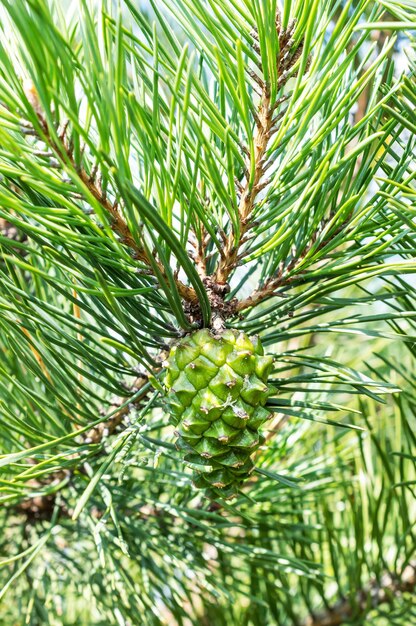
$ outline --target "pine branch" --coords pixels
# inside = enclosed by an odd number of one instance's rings
[[[240,312],[250,307],[254,307],[261,302],[274,296],[280,295],[279,290],[290,285],[294,280],[298,279],[299,275],[296,271],[297,267],[306,256],[315,244],[319,235],[332,219],[332,215],[329,218],[325,218],[311,237],[310,241],[300,254],[293,254],[292,260],[288,263],[286,267],[281,266],[276,275],[268,279],[263,286],[256,290],[247,298],[238,302],[236,306],[236,311]],[[338,234],[347,228],[352,216],[351,212],[339,227],[338,226],[331,235],[322,240],[317,247],[317,252],[326,247]]]
[[[254,141],[255,150],[254,157],[254,175],[253,182],[247,181],[242,193],[239,208],[241,238],[242,240],[250,225],[250,219],[254,206],[255,201],[260,190],[260,182],[264,173],[265,160],[264,158],[273,125],[273,120],[272,111],[270,103],[270,95],[269,88],[264,85],[261,103],[255,126]],[[220,284],[225,284],[230,274],[236,266],[239,252],[239,246],[232,231],[227,239],[219,265],[216,276],[216,281]],[[248,163],[247,170],[250,171],[251,163]]]
[[[401,357],[415,346],[414,301],[391,313],[391,302],[397,302],[398,275],[412,264],[400,262],[400,256],[414,259],[412,144],[402,132],[414,129],[413,108],[403,116],[400,101],[392,103],[396,119],[389,119],[387,92],[394,89],[384,50],[375,59],[368,37],[359,31],[368,14],[375,20],[380,10],[363,2],[343,8],[313,0],[307,8],[292,4],[300,23],[283,28],[273,2],[221,0],[150,0],[156,25],[129,0],[123,0],[118,12],[105,0],[97,11],[79,1],[76,26],[59,11],[60,3],[0,1],[11,12],[12,29],[5,20],[0,50],[1,132],[1,215],[26,232],[32,245],[18,244],[31,255],[4,254],[0,295],[1,497],[2,502],[0,552],[4,552],[0,596],[11,593],[0,620],[63,623],[72,618],[78,623],[182,623],[185,618],[192,624],[277,623],[309,626],[336,626],[370,614],[371,609],[415,590],[415,571],[397,569],[414,551],[412,496],[414,488],[414,368]],[[187,332],[190,321],[211,325],[202,303],[207,296],[216,323],[277,295],[286,296],[233,321],[251,337],[259,332],[267,352],[276,356],[267,407],[280,417],[264,433],[267,442],[258,449],[258,469],[233,502],[209,502],[191,486],[190,474],[174,447],[167,413],[144,377],[126,392],[123,381],[137,377],[137,362],[151,370],[161,364],[151,356],[179,333],[173,319]],[[386,337],[398,340],[388,346],[405,371],[386,366],[380,373],[377,351]],[[378,402],[404,381],[409,381],[403,410]],[[31,75],[39,91],[31,98],[37,120],[21,91],[21,76]],[[311,49],[315,55],[313,74],[285,88],[287,81],[306,65]],[[352,109],[366,87],[369,104],[362,118],[350,124]],[[22,130],[36,141],[22,142],[18,120],[25,109],[34,126]],[[394,277],[394,293],[378,291],[387,274]],[[7,238],[8,224],[0,237],[6,252],[19,246]],[[260,285],[249,299],[244,296],[258,270]],[[64,133],[54,129],[61,119],[71,119]],[[254,92],[260,107],[239,99]],[[228,282],[237,267],[239,275],[231,293]],[[170,29],[167,6],[180,27]],[[357,284],[367,278],[365,298]],[[59,180],[57,168],[71,175]],[[349,342],[338,338],[351,330]],[[399,572],[399,579],[382,572]]]
[[[400,578],[394,577],[390,574],[385,574],[382,578],[380,582],[373,581],[357,593],[353,603],[350,598],[345,598],[329,609],[306,619],[303,626],[341,626],[353,618],[358,616],[362,618],[375,608],[386,603],[391,604],[395,598],[403,593],[415,593],[416,589],[416,562],[407,566],[404,570]]]
[[[254,115],[253,156],[248,149],[244,150],[248,156],[246,164],[246,181],[245,186],[238,182],[237,186],[241,196],[238,209],[239,219],[239,236],[232,230],[226,240],[215,276],[215,281],[221,285],[226,284],[229,276],[238,264],[240,247],[243,243],[247,241],[246,234],[252,226],[252,216],[259,193],[271,182],[262,180],[270,164],[267,157],[267,151],[271,137],[276,131],[281,115],[274,115],[277,108],[288,99],[289,95],[282,95],[273,103],[271,99],[271,86],[266,82],[253,70],[249,70],[249,75],[261,90],[261,97],[258,111]],[[297,75],[294,68],[302,53],[303,42],[292,52],[294,41],[293,37],[296,24],[296,20],[292,20],[286,29],[281,28],[280,13],[276,18],[276,28],[279,34],[279,53],[276,61],[278,76],[277,92],[282,90],[290,77]],[[256,37],[256,30],[252,33],[254,40],[253,47],[255,51],[259,53],[259,46],[255,43]],[[255,171],[251,178],[251,171]],[[261,71],[261,62],[258,63]]]
[[[62,470],[52,473],[43,480],[34,480],[29,483],[33,489],[39,488],[41,489],[57,487],[52,493],[31,497],[17,504],[14,509],[21,513],[25,513],[30,519],[47,518],[49,519],[55,507],[56,499],[61,492],[61,488],[66,484],[74,470]],[[106,420],[98,424],[82,435],[82,440],[81,444],[100,444],[104,438],[111,436],[122,423],[124,418],[132,411],[132,404],[126,404],[128,398],[113,400],[112,408],[121,407]],[[135,394],[134,407],[138,407],[148,395],[149,391],[148,385],[149,381],[149,377],[145,374],[141,374],[136,380],[131,389]],[[82,464],[76,468],[82,472]],[[142,393],[138,395],[136,394],[143,389]],[[97,454],[102,454],[101,449]],[[65,508],[62,512],[65,514]],[[75,454],[73,458],[77,458]]]
[[[93,173],[89,175],[82,165],[76,163],[71,145],[66,139],[67,124],[65,125],[58,142],[53,138],[50,132],[34,87],[30,86],[27,91],[28,98],[37,116],[41,130],[39,138],[45,142],[60,161],[70,165],[89,192],[111,218],[112,228],[120,236],[121,242],[133,250],[135,259],[142,262],[152,270],[152,264],[156,264],[158,272],[163,278],[167,279],[165,267],[156,259],[151,262],[145,249],[136,240],[119,210],[117,203],[112,203],[96,182],[97,169],[93,168]],[[176,277],[175,283],[179,293],[183,300],[194,305],[199,301],[194,289],[186,285]]]

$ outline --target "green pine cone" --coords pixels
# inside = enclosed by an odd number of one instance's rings
[[[254,469],[254,465],[250,457],[264,441],[258,429],[271,415],[264,406],[271,391],[267,384],[273,361],[272,356],[265,356],[258,337],[249,338],[245,333],[233,330],[225,330],[221,335],[214,335],[206,328],[188,336],[173,347],[166,363],[165,383],[172,422],[177,428],[177,447],[184,453],[184,459],[195,467],[196,473],[194,482],[197,487],[205,488],[209,497],[231,498],[236,495],[241,485]]]

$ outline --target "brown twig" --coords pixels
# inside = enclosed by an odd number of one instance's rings
[[[207,252],[207,247],[209,240],[208,233],[204,225],[198,220],[199,232],[193,231],[195,239],[195,241],[191,243],[195,250],[192,256],[196,266],[199,275],[203,280],[207,275],[207,261],[208,257]]]
[[[90,175],[83,167],[75,162],[71,142],[66,139],[66,126],[57,141],[52,137],[41,107],[36,91],[33,86],[29,86],[27,92],[28,98],[36,113],[42,132],[42,138],[60,161],[70,165],[89,192],[111,218],[112,229],[119,235],[122,242],[133,250],[135,258],[151,268],[156,263],[158,271],[163,278],[167,278],[164,266],[156,260],[150,261],[148,254],[142,245],[137,242],[124,218],[120,212],[117,203],[112,203],[103,191],[97,177],[97,169],[95,165]],[[198,300],[195,290],[176,279],[175,282],[180,296],[187,302],[195,304]]]
[[[266,171],[270,165],[270,161],[266,158],[269,141],[281,117],[280,115],[274,116],[276,109],[290,97],[285,94],[272,103],[270,86],[253,70],[249,70],[249,74],[261,92],[259,108],[257,112],[253,112],[255,127],[253,139],[254,149],[253,158],[248,150],[244,151],[248,154],[245,170],[246,184],[242,185],[239,181],[237,185],[240,196],[238,211],[239,215],[239,234],[232,230],[227,237],[215,275],[215,282],[221,285],[226,284],[229,276],[238,264],[240,257],[239,249],[246,240],[245,235],[251,224],[251,219],[258,195],[266,185],[262,180]],[[297,75],[294,67],[302,52],[303,47],[302,43],[293,51],[294,41],[293,37],[296,21],[292,20],[287,29],[283,29],[281,25],[280,12],[276,17],[276,28],[279,34],[279,53],[276,61],[279,78],[277,87],[280,91],[292,76]],[[259,53],[258,38],[257,31],[252,31],[253,49]],[[261,60],[258,64],[261,71]],[[254,175],[249,176],[254,169]]]
[[[257,289],[247,298],[236,303],[236,312],[240,312],[248,308],[256,306],[260,302],[269,298],[280,295],[279,290],[289,285],[297,279],[301,278],[301,272],[296,273],[296,269],[300,262],[305,258],[316,242],[319,235],[330,222],[333,216],[331,214],[330,217],[323,219],[313,234],[309,242],[299,254],[294,254],[292,259],[285,267],[281,265],[277,273],[266,281],[262,286]],[[317,248],[317,251],[324,249],[342,230],[348,227],[352,214],[350,213],[336,229],[333,233],[320,242]]]
[[[340,626],[344,624],[349,623],[351,619],[358,616],[363,617],[373,609],[383,604],[387,603],[391,604],[394,598],[405,592],[414,593],[416,589],[416,562],[405,568],[400,578],[398,579],[387,573],[380,582],[374,581],[357,593],[354,602],[347,598],[341,600],[331,608],[313,616],[308,617],[302,626]]]
[[[240,240],[245,235],[249,225],[249,219],[252,213],[255,201],[259,192],[259,184],[264,172],[264,157],[270,136],[270,132],[273,126],[273,119],[270,101],[270,94],[269,89],[266,85],[262,84],[263,92],[259,111],[257,116],[256,127],[254,135],[254,175],[252,183],[248,180],[241,192],[241,197],[238,210],[240,218]],[[215,277],[216,282],[220,284],[226,284],[229,276],[236,265],[239,252],[239,246],[236,239],[235,233],[231,232],[227,238]],[[246,170],[250,171],[251,164],[249,159]]]

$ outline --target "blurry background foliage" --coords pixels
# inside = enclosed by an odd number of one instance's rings
[[[416,498],[416,427],[415,142],[416,119],[415,64],[416,9],[413,0],[284,0],[183,0],[105,2],[42,0],[0,0],[0,586],[0,624],[41,626],[156,625],[408,626],[416,623]],[[277,389],[267,405],[276,413],[256,462],[258,469],[236,501],[212,503],[196,490],[177,452],[160,388],[160,354],[193,324],[183,304],[190,288],[197,299],[202,323],[209,324],[210,302],[202,274],[215,272],[230,232],[240,244],[240,256],[230,275],[231,294],[242,302],[256,289],[259,305],[245,307],[227,323],[261,337],[268,353],[276,356],[271,381]],[[270,97],[278,117],[264,160],[263,183],[253,204],[248,240],[237,215],[241,189],[255,174],[253,130],[260,98],[255,74],[272,85]],[[299,53],[291,76],[278,88],[276,18],[279,6],[284,30],[295,17],[291,44]]]

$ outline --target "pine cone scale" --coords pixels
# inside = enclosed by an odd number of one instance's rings
[[[182,340],[172,348],[167,363],[165,382],[169,407],[176,428],[177,447],[184,452],[184,459],[196,468],[194,485],[205,489],[210,497],[233,497],[254,468],[251,456],[264,441],[258,429],[271,415],[265,407],[270,391],[267,381],[272,365],[272,357],[265,356],[259,338],[251,338],[244,333],[233,330],[225,330],[220,336],[211,334],[209,330],[205,329],[196,332]]]

